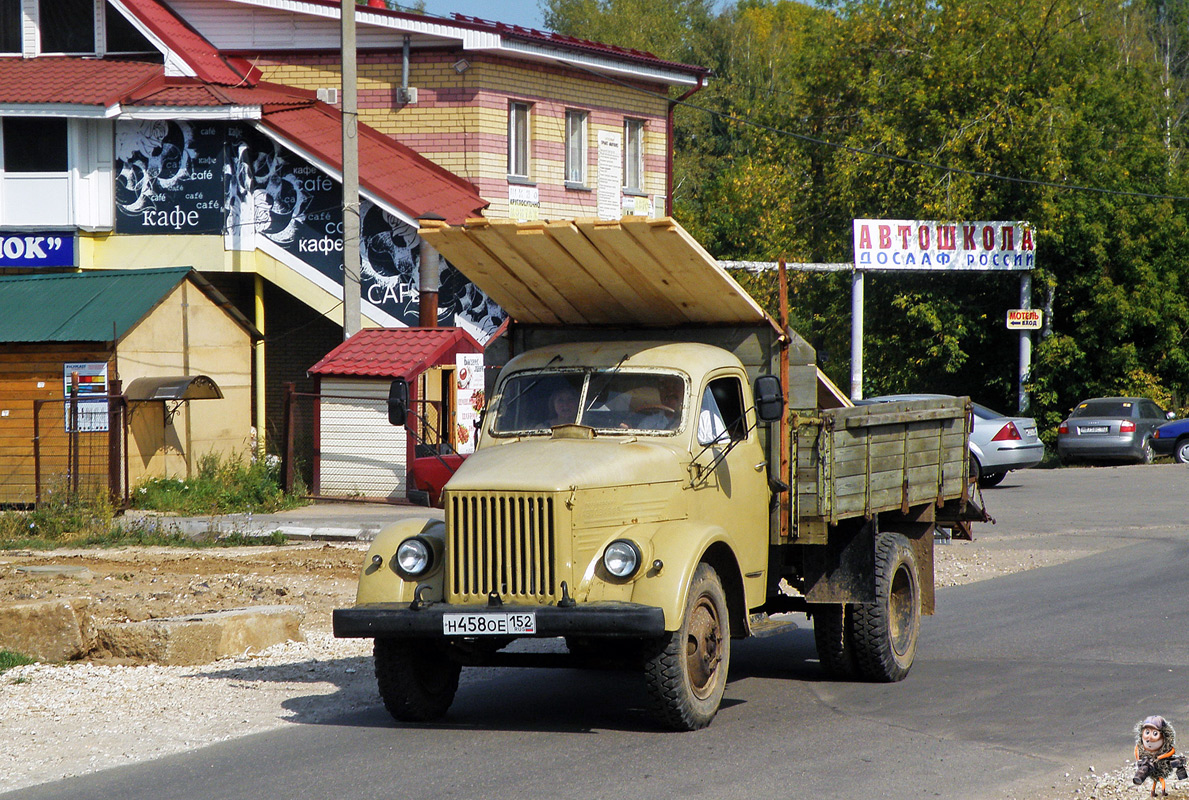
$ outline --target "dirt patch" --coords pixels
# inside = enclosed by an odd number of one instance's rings
[[[107,551],[17,551],[0,554],[0,603],[86,596],[92,598],[91,611],[99,623],[154,619],[266,604],[300,606],[305,612],[304,628],[312,632],[330,632],[332,609],[353,604],[357,577],[367,545],[363,543],[339,544],[319,543],[263,547],[191,550],[172,548],[125,548]],[[81,576],[20,569],[50,565],[87,568]]]
[[[171,548],[125,548],[109,550],[10,551],[0,554],[0,603],[86,596],[93,600],[90,609],[98,623],[138,621],[260,605],[296,605],[306,613],[303,629],[311,633],[330,633],[332,609],[350,606],[354,601],[355,585],[368,545],[353,543],[297,543],[288,545],[194,550]],[[937,586],[953,586],[1058,563],[1086,554],[1080,550],[994,547],[982,542],[955,541],[935,548],[935,578]],[[87,569],[81,576],[21,570],[52,565]]]

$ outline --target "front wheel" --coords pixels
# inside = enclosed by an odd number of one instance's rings
[[[1189,436],[1177,440],[1173,453],[1174,460],[1178,463],[1189,463]]]
[[[875,604],[856,604],[854,608],[853,629],[856,661],[860,674],[866,679],[879,682],[899,681],[907,675],[915,658],[921,621],[921,596],[915,555],[909,542],[902,534],[886,532],[877,535],[875,551],[876,599]]]
[[[433,720],[444,716],[453,701],[458,685],[461,669],[460,664],[449,657],[442,642],[429,640],[389,639],[376,638],[374,648],[374,663],[379,692],[387,710],[397,721],[420,722]]]
[[[691,581],[680,630],[662,636],[645,658],[644,670],[646,683],[655,714],[661,723],[673,730],[690,731],[706,727],[714,719],[724,694],[730,656],[730,636],[728,612],[725,593],[718,575],[710,565],[702,563],[697,568]]]

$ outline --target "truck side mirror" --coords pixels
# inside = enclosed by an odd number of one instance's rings
[[[779,378],[772,375],[759,375],[754,382],[754,391],[756,411],[759,420],[763,422],[773,422],[781,419],[784,413],[785,406]]]
[[[390,424],[403,427],[406,425],[409,405],[409,385],[406,378],[396,378],[391,382],[388,400],[388,419]]]

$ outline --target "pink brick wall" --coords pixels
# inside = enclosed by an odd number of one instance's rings
[[[592,216],[596,211],[596,192],[568,189],[564,187],[565,115],[569,108],[588,112],[588,183],[594,186],[597,167],[597,135],[600,130],[621,131],[625,116],[645,120],[645,190],[650,197],[664,196],[666,184],[666,100],[655,95],[667,92],[666,85],[624,81],[647,92],[634,92],[626,86],[555,65],[442,49],[415,51],[411,54],[409,84],[418,90],[418,103],[403,106],[397,101],[402,69],[400,52],[359,54],[359,107],[362,121],[403,143],[447,169],[473,182],[490,205],[488,217],[509,216],[507,169],[507,117],[509,101],[531,103],[531,171],[539,193],[542,217]],[[266,80],[312,89],[340,86],[338,60],[335,54],[295,53],[258,62]],[[460,76],[450,65],[464,57],[472,66]]]

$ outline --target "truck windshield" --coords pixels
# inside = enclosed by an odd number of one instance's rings
[[[688,391],[686,379],[678,374],[611,369],[605,370],[561,370],[524,372],[511,376],[504,382],[494,417],[493,432],[499,434],[520,434],[547,433],[556,425],[576,423],[610,433],[631,432],[660,435],[670,434],[681,428]]]

